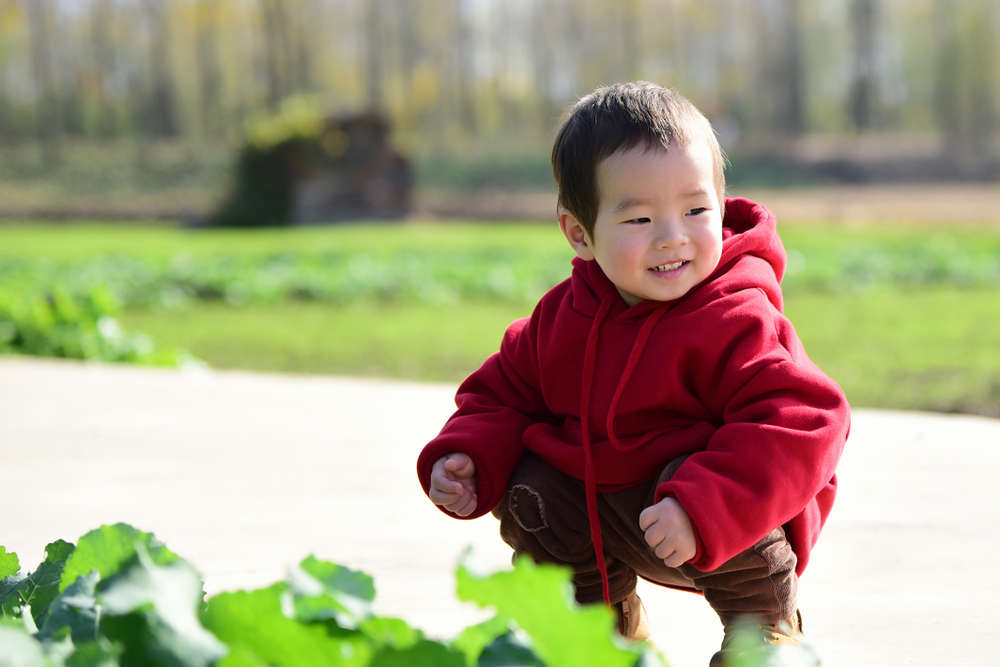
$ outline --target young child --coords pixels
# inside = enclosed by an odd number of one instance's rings
[[[419,479],[432,501],[453,516],[470,519],[492,512],[500,521],[500,534],[519,556],[570,566],[579,603],[603,601],[617,610],[620,634],[634,641],[649,637],[644,611],[635,591],[637,576],[665,586],[702,593],[722,620],[726,637],[710,665],[724,665],[732,656],[731,631],[737,620],[751,616],[761,629],[761,643],[799,643],[802,622],[796,603],[797,582],[834,500],[835,469],[849,430],[849,409],[841,389],[809,360],[783,311],[780,284],[786,257],[771,212],[747,199],[725,199],[724,158],[709,122],[690,102],[671,90],[638,81],[601,88],[576,104],[561,126],[552,153],[560,227],[576,254],[571,277],[545,294],[529,318],[512,323],[496,353],[458,388],[456,412],[418,458]]]

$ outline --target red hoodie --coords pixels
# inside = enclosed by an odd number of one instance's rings
[[[775,217],[764,207],[742,198],[726,201],[723,255],[714,273],[682,297],[670,302],[642,301],[630,309],[596,262],[574,259],[572,276],[545,294],[530,317],[514,322],[508,329],[499,350],[461,384],[456,399],[458,409],[418,458],[418,475],[426,493],[434,461],[452,452],[465,452],[475,462],[478,506],[468,520],[489,513],[504,497],[510,475],[526,449],[535,452],[554,467],[586,482],[591,531],[606,582],[595,493],[621,490],[655,478],[670,460],[692,453],[670,481],[658,486],[655,500],[674,496],[689,514],[698,548],[691,565],[710,572],[783,524],[802,573],[832,505],[836,488],[835,470],[849,431],[849,408],[841,389],[809,360],[789,321],[783,316],[780,283],[787,257],[776,231]]]

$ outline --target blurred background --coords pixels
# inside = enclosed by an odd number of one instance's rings
[[[802,186],[841,183],[964,181],[993,183],[998,175],[995,143],[1000,89],[996,33],[1000,22],[1000,5],[990,0],[631,0],[612,3],[595,0],[0,0],[0,213],[93,214],[164,216],[207,211],[221,194],[248,121],[298,96],[307,98],[330,112],[378,110],[392,121],[392,143],[412,160],[419,204],[448,209],[434,190],[551,190],[547,151],[562,110],[602,83],[642,78],[677,88],[710,116],[733,163],[728,179],[734,187]]]
[[[676,88],[707,113],[730,159],[729,192],[753,197],[777,212],[790,261],[784,284],[787,310],[814,360],[845,387],[853,405],[1000,414],[1000,242],[997,139],[1000,110],[1000,4],[990,0],[268,0],[0,0],[0,352],[180,364],[200,358],[215,367],[458,381],[496,348],[507,322],[528,314],[539,295],[569,273],[570,251],[554,227],[554,195],[548,155],[559,118],[568,106],[603,83],[642,78]],[[384,206],[356,199],[363,190]]]

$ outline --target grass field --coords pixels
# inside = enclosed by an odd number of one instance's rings
[[[188,349],[216,367],[303,373],[322,373],[402,378],[435,381],[458,381],[474,369],[490,354],[498,349],[503,332],[511,321],[530,314],[532,304],[504,303],[465,303],[458,306],[411,304],[354,304],[335,307],[327,304],[294,302],[271,306],[234,307],[222,304],[200,304],[177,311],[137,310],[124,313],[124,325]]]
[[[812,224],[781,227],[790,258],[785,285],[786,309],[813,360],[843,386],[854,406],[970,412],[1000,416],[1000,229],[988,226],[850,226]],[[422,289],[381,292],[378,298],[281,299],[235,305],[222,299],[190,299],[173,308],[127,306],[119,318],[126,326],[187,349],[216,367],[304,373],[334,373],[457,382],[496,349],[505,326],[514,319],[529,314],[536,298],[532,287],[484,296],[423,297]],[[512,279],[551,283],[568,274],[571,253],[553,225],[500,224],[392,224],[247,231],[193,230],[96,222],[70,225],[0,224],[0,258],[40,266],[75,266],[89,276],[88,258],[124,256],[140,259],[155,269],[181,258],[237,257],[247,261],[239,280],[256,271],[254,261],[281,256],[306,265],[313,261],[348,262],[365,257],[369,281],[391,272],[396,282],[425,277],[407,275],[407,271],[435,273],[439,282],[475,280],[477,274],[510,269]],[[538,266],[539,275],[520,275]],[[61,279],[77,280],[71,271]]]
[[[458,382],[497,349],[503,330],[512,320],[530,314],[532,304],[464,304],[460,306],[360,305],[337,307],[313,303],[294,303],[273,307],[234,307],[217,304],[201,305],[176,312],[134,310],[125,314],[124,324],[191,350],[217,367],[277,371],[381,376]],[[854,406],[978,413],[1000,416],[1000,293],[937,289],[928,291],[884,292],[863,296],[801,294],[787,299],[786,309],[812,359],[843,386]]]
[[[223,254],[244,257],[297,253],[364,253],[376,256],[392,255],[404,250],[422,249],[440,252],[484,248],[530,252],[557,251],[571,258],[572,252],[553,225],[497,222],[489,224],[449,223],[379,223],[285,228],[239,229],[186,229],[160,223],[110,223],[99,221],[75,221],[69,224],[10,220],[0,224],[0,255],[42,258],[60,260],[109,255],[123,255],[156,259],[167,259],[183,253],[199,256]]]

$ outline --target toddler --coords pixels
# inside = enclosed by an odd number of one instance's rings
[[[571,567],[578,602],[605,602],[617,611],[619,633],[636,642],[649,636],[645,613],[635,591],[638,576],[663,586],[702,593],[724,624],[723,648],[710,659],[713,667],[730,663],[735,621],[750,616],[760,629],[760,644],[798,643],[802,633],[796,586],[834,500],[837,464],[849,430],[849,409],[841,389],[810,361],[783,311],[780,283],[786,260],[772,213],[747,199],[725,199],[724,157],[709,122],[688,100],[668,89],[644,81],[603,87],[579,101],[561,124],[552,152],[560,228],[575,252],[572,275],[543,296],[530,317],[511,324],[498,351],[460,385],[456,400],[458,409],[418,458],[419,479],[431,500],[450,515],[470,520],[490,512],[500,520],[500,534],[516,555]]]

